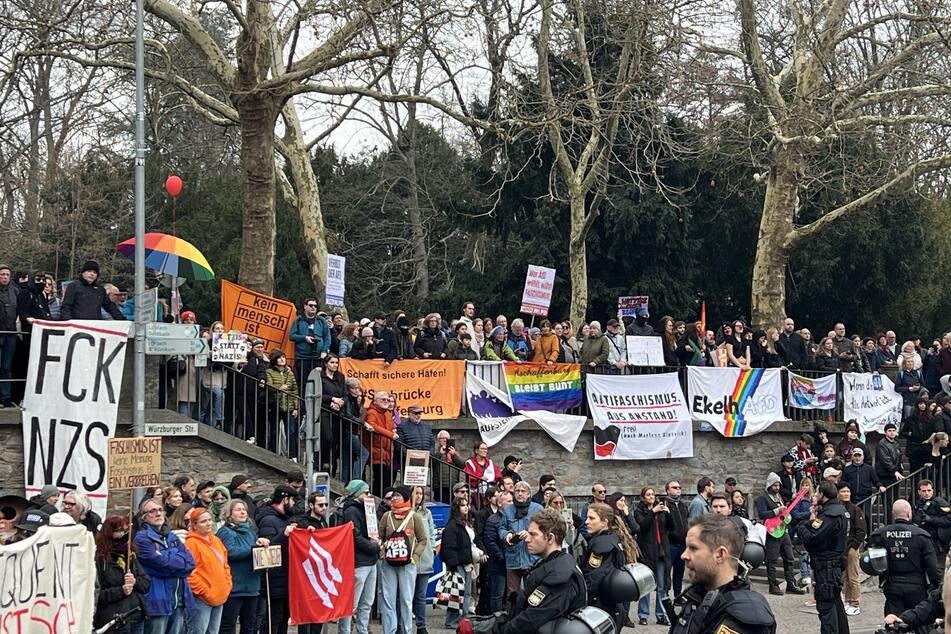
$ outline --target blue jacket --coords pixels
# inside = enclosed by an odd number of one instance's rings
[[[531,516],[543,508],[540,504],[530,501],[527,513],[521,519],[516,519],[515,515],[516,509],[515,502],[505,509],[498,531],[500,539],[504,545],[505,536],[509,533],[517,533],[528,529]],[[528,553],[527,546],[523,539],[512,545],[506,545],[505,551],[506,569],[527,569],[540,558]]]
[[[240,524],[228,522],[218,529],[217,535],[227,550],[233,585],[230,596],[239,597],[259,596],[261,588],[261,574],[253,569],[252,550],[258,537],[250,522],[245,522]]]
[[[309,322],[301,315],[296,318],[292,325],[290,338],[295,344],[295,359],[319,357],[320,353],[329,351],[331,336],[329,326],[326,320],[319,316],[315,316],[313,323],[313,331],[311,331]],[[312,345],[306,341],[306,336],[313,336],[315,340]]]
[[[488,574],[500,575],[504,575],[506,570],[505,543],[500,539],[499,529],[502,519],[502,515],[499,511],[490,515],[486,520],[483,529],[483,541],[485,548],[485,553],[489,558],[487,564]]]
[[[877,474],[874,468],[871,464],[863,462],[859,465],[853,463],[845,466],[842,477],[844,481],[849,483],[852,494],[852,498],[858,503],[873,493],[877,493],[881,483]]]
[[[186,611],[193,609],[194,601],[187,579],[195,567],[195,562],[191,554],[173,532],[163,534],[146,523],[135,535],[133,541],[137,549],[137,558],[142,567],[151,579],[151,586],[145,597],[147,611],[150,616],[170,616],[176,608],[183,607]],[[184,606],[179,602],[184,597]]]
[[[427,450],[432,453],[435,447],[433,434],[430,425],[422,420],[418,425],[406,418],[401,423],[397,430],[400,441],[405,449]]]

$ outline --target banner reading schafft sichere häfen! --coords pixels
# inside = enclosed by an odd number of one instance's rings
[[[346,378],[354,377],[360,380],[370,399],[376,391],[384,390],[394,394],[402,416],[406,416],[406,408],[413,403],[423,407],[423,419],[456,418],[460,412],[465,365],[465,361],[427,360],[401,360],[385,368],[383,360],[359,360],[348,358],[340,358],[340,371]]]
[[[594,424],[594,454],[596,460],[634,460],[684,458],[693,457],[692,422],[676,372],[655,375],[619,376],[589,374],[586,379],[588,405]]]
[[[25,484],[27,498],[35,495],[46,485],[56,485],[61,491],[76,489],[88,495],[96,512],[104,516],[107,505],[107,472],[108,438],[114,435],[128,339],[132,321],[88,321],[48,322],[36,320],[33,325],[28,373],[22,412]]]
[[[707,368],[690,366],[688,370],[688,388],[690,413],[694,420],[708,422],[724,436],[729,437],[752,436],[768,428],[773,422],[784,419],[780,369]]]

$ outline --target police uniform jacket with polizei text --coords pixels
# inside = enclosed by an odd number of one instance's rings
[[[932,587],[939,586],[942,582],[942,573],[931,537],[927,531],[905,520],[897,520],[893,524],[881,527],[874,532],[869,541],[870,545],[887,548],[888,569],[885,583],[886,589],[897,590],[904,588],[918,588],[928,585]]]
[[[605,600],[599,595],[599,589],[603,581],[615,570],[623,569],[625,562],[625,557],[616,534],[605,531],[591,536],[583,553],[579,560],[579,566],[584,577],[590,605],[603,609],[614,615],[617,606]]]
[[[833,561],[840,562],[846,551],[849,531],[849,524],[845,507],[837,500],[831,500],[823,505],[819,515],[813,520],[805,522],[799,526],[798,532],[803,544],[809,553],[814,563],[825,561]]]
[[[776,622],[768,603],[763,595],[750,589],[749,581],[736,576],[731,582],[715,590],[709,592],[700,584],[694,584],[675,601],[675,608],[680,612],[673,618],[670,634],[774,634],[776,630]]]
[[[500,628],[496,628],[497,634],[534,634],[544,624],[555,620],[587,605],[585,582],[582,574],[571,555],[563,551],[556,551],[532,567],[525,578],[523,589],[518,593],[512,613]]]

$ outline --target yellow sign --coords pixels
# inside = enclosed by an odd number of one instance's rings
[[[134,489],[142,487],[157,486],[161,485],[161,457],[162,437],[136,437],[134,438],[109,438],[108,467],[108,485],[110,490]]]

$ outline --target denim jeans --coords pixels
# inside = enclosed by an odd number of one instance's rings
[[[682,593],[683,578],[685,571],[685,563],[681,558],[686,546],[670,545],[670,557],[672,572],[672,585],[675,598]]]
[[[656,563],[654,572],[656,586],[655,597],[655,616],[659,618],[666,615],[662,603],[663,598],[666,596],[665,581],[666,583],[666,570],[667,562],[659,559]],[[638,605],[638,618],[643,619],[647,619],[650,614],[650,597],[648,595],[641,598]]]
[[[147,634],[183,634],[185,621],[185,611],[184,607],[179,607],[167,616],[158,616],[150,617],[146,624],[146,630]]]
[[[221,424],[224,418],[224,390],[220,387],[213,387],[209,388],[203,387],[203,393],[204,397],[202,405],[203,410],[200,417],[202,422],[214,426]]]
[[[468,616],[472,582],[471,573],[462,567],[458,567],[456,572],[463,575],[465,581],[463,602],[461,611],[448,607],[444,626],[448,629],[455,630],[458,625],[460,618],[464,618]]]
[[[223,609],[223,605],[215,606],[210,606],[199,598],[195,596],[194,603],[194,607],[186,613],[185,618],[186,634],[218,634]]]
[[[222,616],[218,634],[233,634],[236,630],[236,625],[239,619],[241,624],[240,634],[255,634],[257,630],[257,621],[259,596],[230,596],[223,607]]]
[[[488,579],[490,596],[489,599],[489,608],[491,612],[503,611],[503,604],[506,586],[506,575],[491,574]]]
[[[426,626],[426,602],[430,573],[417,573],[413,601],[413,611],[415,618],[415,623],[418,628]]]
[[[178,411],[180,415],[189,418],[196,420],[200,420],[199,416],[196,412],[197,408],[197,404],[192,402],[184,401],[178,401]]]
[[[809,563],[809,554],[804,554],[800,556],[800,571],[802,579],[811,578],[811,575]]]
[[[371,608],[376,594],[377,565],[356,567],[355,572],[354,599],[354,610],[356,621],[355,634],[367,634]],[[339,621],[338,634],[350,634],[353,617],[348,616],[343,618]]]
[[[7,402],[11,400],[11,389],[12,367],[18,341],[16,335],[0,335],[0,402]]]
[[[413,612],[412,607],[416,577],[416,567],[413,563],[400,567],[395,567],[381,561],[380,572],[382,583],[382,600],[379,607],[381,616],[383,634],[396,634],[401,631],[405,634],[413,634]],[[397,600],[400,604],[400,614],[397,616]]]
[[[350,444],[349,449],[343,449],[341,463],[342,474],[341,481],[348,482],[352,479],[363,479],[363,471],[370,455],[369,451],[363,446],[358,436],[350,433]]]

